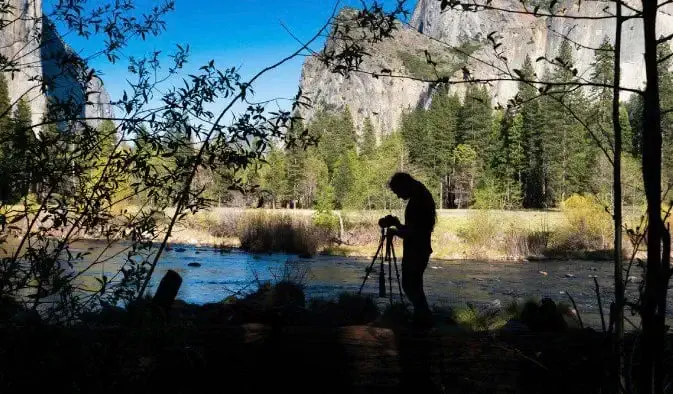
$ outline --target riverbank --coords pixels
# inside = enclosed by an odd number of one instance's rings
[[[581,209],[576,212],[567,210],[523,211],[481,210],[439,210],[435,230],[432,237],[433,258],[447,260],[474,259],[494,261],[557,259],[579,259],[602,260],[612,258],[612,229],[609,216]],[[378,218],[390,214],[403,218],[403,211],[334,211],[333,226],[327,231],[314,223],[314,210],[287,210],[214,208],[209,211],[190,216],[174,230],[170,242],[230,248],[241,248],[254,252],[286,252],[311,255],[316,254],[350,257],[371,257],[377,249],[381,230],[377,225]],[[631,245],[625,237],[625,256],[631,253]],[[396,242],[397,255],[403,254],[401,242]],[[635,210],[626,220],[634,221],[638,214]]]
[[[580,198],[574,204],[555,210],[527,210],[515,211],[493,210],[438,210],[437,221],[432,237],[433,258],[444,260],[520,261],[524,260],[565,259],[612,260],[612,222],[609,215],[587,199]],[[337,211],[318,217],[313,210],[212,208],[185,217],[175,225],[168,243],[213,247],[221,249],[239,248],[252,253],[287,253],[305,256],[322,255],[348,257],[372,257],[380,241],[381,231],[377,224],[379,218],[388,214],[403,217],[404,211]],[[159,229],[154,242],[160,242],[173,211],[168,209],[163,218],[158,218]],[[633,227],[639,215],[638,209],[626,209],[625,222]],[[632,248],[628,236],[624,234],[624,256],[631,256]],[[96,234],[76,234],[76,240],[101,240]],[[56,229],[49,235],[58,239],[68,227]],[[403,254],[402,243],[398,241],[395,245],[398,256]],[[137,208],[129,207],[129,212]]]

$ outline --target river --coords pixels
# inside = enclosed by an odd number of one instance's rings
[[[458,306],[470,303],[478,306],[498,300],[504,305],[514,300],[522,301],[530,297],[548,297],[557,302],[569,302],[567,291],[574,299],[586,325],[600,327],[600,318],[593,276],[597,278],[600,287],[603,306],[606,315],[613,296],[613,265],[607,261],[571,261],[499,262],[465,260],[431,260],[424,278],[424,287],[430,304],[438,306]],[[178,272],[184,280],[177,298],[190,303],[201,304],[217,302],[235,293],[255,290],[257,281],[269,280],[283,276],[283,272],[304,276],[306,298],[333,298],[342,292],[357,292],[364,278],[365,272],[372,260],[361,258],[325,256],[306,258],[284,254],[252,254],[237,250],[222,252],[214,248],[183,245],[175,245],[171,250],[164,252],[150,286],[150,290],[156,287],[163,274],[169,269]],[[366,283],[363,292],[374,295],[383,306],[386,300],[378,298],[378,277],[379,267],[378,263]],[[626,294],[635,300],[639,279],[638,268],[634,268],[631,281]],[[71,252],[96,250],[99,246],[96,242],[77,245]],[[105,271],[109,276],[119,265],[107,263]],[[92,274],[100,275],[102,271],[97,268]],[[188,265],[198,263],[198,267]]]

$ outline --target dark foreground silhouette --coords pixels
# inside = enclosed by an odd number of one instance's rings
[[[167,393],[229,392],[428,393],[588,393],[609,392],[610,341],[608,335],[590,330],[572,330],[557,322],[558,314],[528,311],[530,330],[475,333],[465,331],[445,320],[438,322],[438,328],[428,331],[414,330],[408,315],[398,304],[379,315],[370,298],[344,295],[337,301],[306,302],[299,286],[284,282],[264,286],[254,294],[237,301],[197,306],[172,301],[180,284],[179,275],[170,272],[162,282],[154,300],[143,300],[124,310],[113,308],[84,317],[83,321],[70,328],[45,326],[35,319],[12,319],[11,323],[0,324],[0,392]]]

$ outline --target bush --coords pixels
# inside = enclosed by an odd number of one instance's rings
[[[510,317],[507,312],[499,309],[493,310],[485,309],[481,311],[469,303],[466,307],[455,310],[453,320],[460,325],[472,331],[487,331],[500,329],[506,324]]]
[[[529,256],[533,255],[534,256],[542,255],[548,246],[551,232],[547,231],[535,231],[527,230],[511,225],[506,231],[504,235],[504,244],[507,255],[515,258]]]
[[[239,210],[229,209],[213,209],[212,211],[206,212],[201,212],[187,217],[185,223],[187,227],[203,231],[214,237],[223,238],[236,237],[238,225],[242,217],[243,212]]]
[[[278,214],[263,212],[245,213],[238,225],[238,235],[242,249],[255,253],[264,252],[280,252],[311,256],[315,254],[321,246],[329,242],[329,235],[309,222],[304,218],[283,214]]]
[[[566,251],[573,252],[577,251],[600,250],[610,248],[613,231],[613,225],[611,215],[596,200],[586,196],[573,195],[562,203],[562,211],[567,221],[567,225],[561,228],[553,234],[551,241],[551,250],[559,252]]]
[[[457,235],[461,238],[477,253],[482,249],[492,245],[494,240],[497,236],[502,223],[498,223],[490,214],[488,211],[482,210],[476,210],[470,213],[470,216],[466,226],[457,231]]]

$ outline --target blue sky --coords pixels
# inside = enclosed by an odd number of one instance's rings
[[[306,40],[313,36],[328,18],[335,4],[334,0],[188,0],[176,0],[175,11],[166,18],[166,31],[160,36],[134,42],[122,52],[126,56],[141,56],[149,51],[159,50],[166,55],[173,51],[177,44],[189,44],[191,53],[188,70],[194,70],[213,58],[220,68],[239,67],[244,78],[292,53],[300,46],[281,25],[282,21],[299,39]],[[298,57],[260,79],[256,86],[255,100],[265,100],[277,97],[291,97],[296,93],[300,77],[303,57]],[[113,66],[102,56],[91,60],[91,66],[100,71],[106,87],[114,100],[119,98],[127,85],[127,62],[123,59]],[[66,42],[85,57],[101,48],[98,40],[83,40],[71,34],[65,37]],[[148,9],[158,2],[150,0],[136,0],[139,10]],[[339,5],[360,7],[361,0],[341,0]],[[395,4],[395,0],[384,0],[384,4],[391,7]],[[407,8],[411,9],[416,0],[407,0]],[[322,40],[313,48],[321,49]]]

